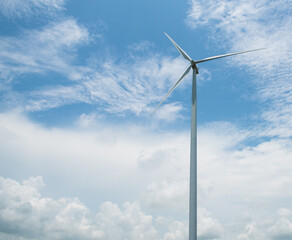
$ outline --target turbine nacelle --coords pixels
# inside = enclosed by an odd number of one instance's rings
[[[192,69],[196,71],[196,74],[199,74],[199,70],[198,66],[197,66],[195,61],[193,60],[191,60],[191,63]]]

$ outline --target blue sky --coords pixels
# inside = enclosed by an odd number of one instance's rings
[[[292,125],[291,42],[292,6],[289,1],[216,0],[206,1],[141,1],[127,0],[123,1],[87,0],[82,1],[58,0],[0,1],[0,162],[0,239],[130,239],[188,240],[188,193],[191,78],[187,77],[162,105],[154,116],[150,114],[188,65],[164,34],[168,33],[192,58],[198,59],[230,52],[266,47],[265,51],[250,53],[200,64],[198,79],[198,239],[252,240],[257,239],[292,239],[291,175],[292,171]]]

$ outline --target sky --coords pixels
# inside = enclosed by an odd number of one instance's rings
[[[188,210],[190,133],[191,73],[173,92],[153,116],[152,112],[188,65],[164,34],[168,34],[195,60],[221,54],[258,48],[268,48],[263,51],[249,53],[199,64],[198,92],[198,240],[285,240],[292,239],[292,58],[292,2],[288,0],[269,1],[265,0],[195,0],[182,1],[152,0],[85,0],[81,1],[65,0],[0,0],[0,239],[11,240],[41,239],[160,240],[188,240]]]

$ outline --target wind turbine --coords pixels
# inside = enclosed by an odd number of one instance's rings
[[[192,89],[191,114],[191,140],[190,163],[190,183],[189,206],[189,240],[197,240],[197,90],[196,75],[199,74],[199,70],[197,64],[200,63],[225,57],[256,51],[266,49],[262,48],[240,52],[231,53],[210,57],[200,60],[194,60],[189,57],[182,48],[180,48],[172,38],[165,33],[166,35],[177,49],[184,59],[190,62],[189,66],[165,96],[158,105],[153,112],[153,114],[169,95],[177,86],[189,72],[193,68]]]

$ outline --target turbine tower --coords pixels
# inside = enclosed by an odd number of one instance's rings
[[[266,49],[262,48],[240,52],[231,53],[210,57],[200,60],[194,60],[189,57],[182,48],[177,45],[172,38],[165,33],[166,35],[177,49],[184,59],[185,58],[190,63],[189,67],[185,71],[165,96],[153,112],[153,114],[169,95],[177,86],[189,72],[192,68],[193,72],[192,85],[191,114],[191,129],[190,164],[190,182],[189,205],[189,240],[197,240],[197,87],[196,76],[199,72],[197,64],[204,62],[234,55],[246,53]]]

